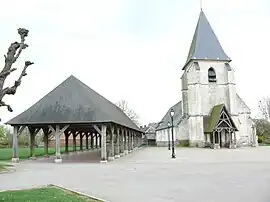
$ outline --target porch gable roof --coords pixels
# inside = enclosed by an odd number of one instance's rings
[[[238,131],[238,130],[227,109],[226,108],[225,104],[218,104],[220,105],[215,105],[212,110],[210,116],[204,116],[203,121],[204,129],[204,133],[212,133],[216,127],[220,120],[222,111],[224,111],[228,117],[232,125],[232,127],[236,130],[234,131]]]

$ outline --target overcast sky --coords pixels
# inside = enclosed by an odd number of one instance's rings
[[[27,40],[29,47],[21,56],[15,66],[21,69],[25,60],[32,60],[36,65],[31,66],[15,96],[5,97],[4,101],[10,104],[14,110],[13,114],[1,107],[1,117],[4,122],[24,111],[72,74],[93,89],[108,99],[113,102],[123,99],[127,100],[132,108],[139,114],[141,123],[160,121],[170,106],[181,100],[181,82],[182,68],[185,62],[200,12],[200,0],[78,0],[74,1],[68,0],[18,0],[16,1],[2,1],[0,8],[0,25],[1,29],[0,44],[0,53],[4,56],[10,43],[18,39],[17,28],[24,27],[30,30]],[[226,53],[232,60],[231,64],[235,71],[238,93],[252,110],[255,116],[257,112],[257,103],[262,96],[270,94],[269,81],[270,66],[266,60],[269,58],[270,34],[270,0],[203,0],[203,9]],[[13,72],[9,79],[7,84],[12,84],[20,72]],[[0,57],[0,62],[4,65],[4,57]]]

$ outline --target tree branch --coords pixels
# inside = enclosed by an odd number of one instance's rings
[[[3,97],[6,95],[13,95],[15,94],[17,89],[20,85],[21,83],[22,77],[27,75],[26,71],[28,67],[35,63],[28,61],[26,61],[23,69],[18,79],[15,81],[13,86],[4,88],[4,84],[6,79],[12,72],[16,70],[16,68],[12,68],[12,66],[17,60],[21,54],[23,49],[27,48],[28,46],[29,45],[25,44],[25,39],[28,35],[29,31],[28,30],[23,28],[19,28],[17,31],[20,36],[20,43],[16,42],[12,43],[9,47],[6,55],[4,55],[5,59],[5,63],[4,67],[0,73],[0,107],[7,107],[8,111],[12,112],[13,111],[10,105],[9,105],[4,102],[3,101]]]
[[[24,49],[29,46],[28,45],[24,43],[29,31],[28,30],[23,28],[19,28],[18,30],[18,34],[19,34],[21,39],[21,43],[15,42],[11,44],[6,55],[5,56],[5,63],[4,67],[1,72],[2,76],[0,76],[0,89],[3,89],[4,84],[6,77],[10,74],[6,73],[9,72],[12,66],[16,61],[20,55],[23,49]]]
[[[0,101],[0,107],[7,107],[8,111],[13,112],[13,111],[10,105],[9,105],[2,101]]]
[[[17,68],[13,68],[4,72],[0,72],[0,77],[6,77],[12,72],[16,70],[17,70]]]
[[[3,97],[7,94],[9,94],[10,96],[10,94],[14,95],[15,94],[18,87],[20,86],[22,77],[27,75],[26,70],[30,65],[34,64],[33,62],[27,61],[26,60],[25,65],[18,79],[18,80],[15,81],[13,86],[12,87],[8,87],[4,89],[3,90],[1,94],[0,100],[1,98],[1,101]]]

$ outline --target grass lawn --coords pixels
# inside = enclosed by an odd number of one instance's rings
[[[0,149],[0,161],[2,161],[11,160],[12,156],[12,148],[2,148],[4,149]],[[19,158],[21,159],[25,159],[29,158],[30,154],[30,149],[28,148],[19,148]],[[38,148],[35,148],[35,156],[43,156],[44,154],[44,148],[42,147]],[[55,148],[48,148],[48,154],[51,155],[55,154]],[[64,153],[65,149],[65,147],[61,147],[61,153]],[[69,151],[73,151],[73,147],[69,147]],[[78,146],[77,151],[79,151],[79,147]]]
[[[9,202],[39,202],[102,202],[100,201],[83,196],[64,190],[61,189],[57,187],[52,186],[48,186],[48,187],[25,190],[11,191],[0,192],[0,201]]]
[[[7,170],[6,169],[4,164],[0,164],[0,172],[3,171]]]
[[[7,168],[13,166],[5,163],[0,163],[0,172],[8,170]]]

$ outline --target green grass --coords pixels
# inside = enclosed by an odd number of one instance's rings
[[[7,170],[6,169],[5,165],[4,164],[0,164],[0,172]]]
[[[4,161],[9,160],[12,158],[12,148],[3,148],[5,149],[0,149],[0,161]],[[29,158],[30,154],[30,149],[28,148],[19,148],[19,158],[21,159],[25,159]],[[45,155],[44,154],[44,148],[42,147],[38,148],[35,148],[35,150],[34,152],[36,157]],[[50,155],[54,155],[55,153],[55,148],[48,148],[48,154]],[[61,153],[64,153],[65,149],[65,147],[61,147]],[[73,151],[73,147],[69,147],[69,151]],[[79,151],[79,147],[77,147],[77,151]]]
[[[61,202],[100,202],[100,201],[83,196],[52,186],[48,186],[48,187],[25,190],[11,191],[0,192],[0,201],[9,202]]]
[[[7,171],[8,169],[8,167],[12,167],[13,166],[5,163],[0,163],[0,172]]]

